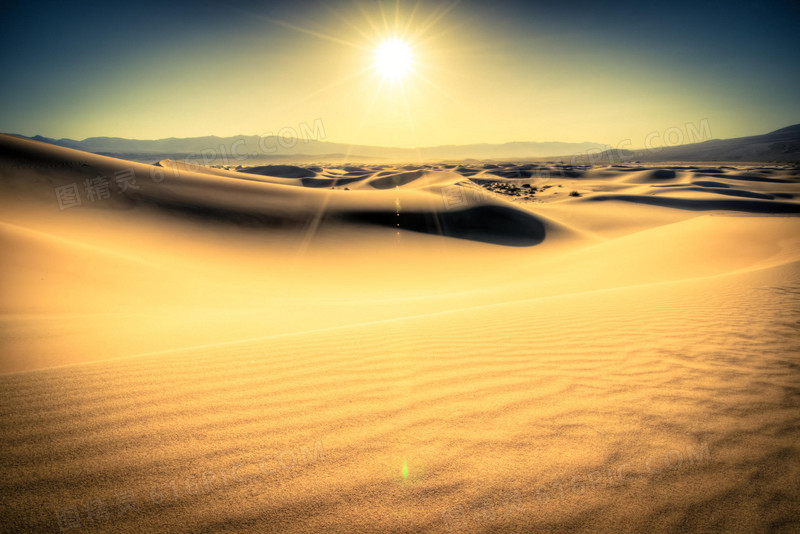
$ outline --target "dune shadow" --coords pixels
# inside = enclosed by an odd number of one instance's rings
[[[737,189],[732,189],[726,186],[722,188],[712,187],[686,187],[685,190],[689,191],[706,192],[729,196],[744,198],[749,198],[765,200],[772,200],[775,198],[773,195]]]
[[[723,174],[725,175],[715,177],[733,180],[746,181],[769,183],[796,183],[796,181],[765,177],[749,175],[743,175]],[[708,174],[707,170],[705,171],[698,171],[698,175],[702,172]]]
[[[143,207],[150,208],[169,216],[206,224],[222,224],[254,230],[259,229],[302,229],[312,217],[306,213],[299,213],[295,215],[288,213],[271,213],[266,210],[240,209],[198,204],[169,199],[137,197],[134,201]]]
[[[673,169],[650,169],[646,171],[642,171],[641,174],[630,177],[626,180],[627,183],[638,184],[661,184],[666,181],[670,181],[677,178],[677,172]],[[665,185],[660,185],[658,186],[662,187]]]
[[[500,245],[520,247],[537,245],[545,239],[546,229],[542,221],[531,214],[509,207],[491,206],[478,206],[459,211],[437,212],[401,212],[365,211],[351,213],[346,216],[351,220],[406,230]]]
[[[691,199],[657,196],[629,195],[600,195],[586,198],[585,201],[598,201],[617,200],[694,211],[709,211],[714,210],[769,214],[789,214],[800,213],[800,204],[776,201],[728,199]]]
[[[730,185],[725,183],[707,180],[697,180],[692,182],[692,184],[697,186],[709,188],[730,188]],[[677,184],[680,185],[682,184]]]
[[[376,178],[369,182],[369,185],[376,189],[389,189],[406,185],[422,177],[423,176],[423,172],[419,170],[393,174]]]
[[[511,207],[489,205],[474,207],[458,211],[404,211],[399,213],[388,210],[364,211],[336,211],[324,213],[321,220],[322,224],[344,222],[368,224],[500,245],[518,247],[534,246],[544,241],[546,234],[545,224],[534,215]],[[138,204],[173,217],[177,217],[203,224],[221,224],[252,230],[275,230],[292,231],[304,229],[315,216],[313,212],[290,212],[275,213],[267,210],[231,208],[182,202],[177,200],[138,197],[134,201]]]
[[[529,178],[533,176],[533,171],[529,169],[514,168],[510,169],[502,169],[492,170],[487,173],[504,178],[513,179],[518,178],[522,179]]]
[[[360,177],[348,177],[346,178],[300,178],[301,182],[304,187],[313,188],[322,188],[347,185],[364,179]]]
[[[311,170],[301,167],[289,165],[266,165],[257,167],[243,168],[237,171],[243,173],[285,178],[309,178],[314,177],[318,174]]]
[[[478,169],[471,168],[469,167],[459,166],[455,168],[455,172],[456,172],[464,176],[471,176],[480,172]]]

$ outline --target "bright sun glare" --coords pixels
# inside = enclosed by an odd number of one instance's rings
[[[411,68],[413,63],[413,57],[411,49],[408,43],[396,38],[391,38],[382,42],[375,51],[375,64],[380,73],[386,78],[395,79],[401,78],[407,74]]]

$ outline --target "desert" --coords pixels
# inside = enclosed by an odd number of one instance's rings
[[[0,2],[0,497],[0,533],[547,534],[795,534],[800,532],[800,39],[800,8],[784,0],[751,2],[528,0],[166,0]]]
[[[800,278],[800,168],[790,165],[602,165],[536,175],[531,164],[363,166],[256,167],[253,174],[168,161],[141,164],[3,136],[3,363],[2,458],[5,527],[14,532],[78,531],[449,532],[513,531],[790,532],[797,524],[798,442],[797,315]],[[77,183],[82,204],[61,209],[56,191]],[[109,194],[89,200],[83,186],[101,175],[109,178]]]

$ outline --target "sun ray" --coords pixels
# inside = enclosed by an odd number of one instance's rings
[[[416,126],[406,94],[405,85],[400,87],[401,98],[406,114],[406,116],[413,139],[414,148],[417,152],[417,158],[421,160],[421,153],[419,147],[418,136]]]
[[[301,27],[279,19],[266,19],[278,25],[303,33],[336,43],[361,50],[368,50],[368,47],[342,39],[314,30]]]
[[[383,3],[379,3],[379,8],[383,25],[384,33],[387,34],[391,33],[391,32],[384,8],[384,4]]]
[[[277,111],[281,111],[292,107],[307,101],[336,87],[361,76],[366,72],[370,70],[370,66],[365,66],[364,68],[351,74],[337,80],[333,82],[289,103],[278,106],[274,108]]]
[[[400,91],[410,130],[414,140],[414,144],[418,161],[422,160],[422,154],[419,146],[416,126],[410,106],[407,99],[404,86],[401,86]],[[439,206],[433,205],[434,199],[438,197],[431,197],[431,212],[433,215],[433,220],[435,227],[435,231],[440,235],[444,235],[444,231],[440,219],[440,211]]]
[[[331,196],[335,192],[332,190],[328,190],[314,215],[305,230],[304,235],[296,251],[297,256],[304,255],[316,233],[317,233]],[[380,94],[385,81],[381,80],[364,112],[361,120],[355,131],[356,133],[355,138],[358,138]],[[345,154],[345,161],[351,157],[354,145],[350,144],[347,148]]]
[[[415,4],[413,8],[406,21],[406,24],[404,30],[404,34],[408,35],[410,33],[410,29],[413,27],[414,19],[416,15],[420,5],[420,1],[418,0]]]
[[[353,22],[346,16],[341,13],[337,11],[333,11],[334,16],[339,20],[361,36],[365,41],[372,41],[373,37],[366,31],[360,27],[360,25]],[[367,23],[371,23],[362,9],[360,9],[363,16]],[[377,29],[371,24],[373,30],[373,34],[377,33]],[[361,8],[360,4],[358,7]]]
[[[434,82],[422,73],[419,72],[415,74],[419,79],[430,86],[438,92],[449,100],[460,104],[465,105]]]
[[[366,107],[361,119],[361,120],[356,128],[356,139],[360,135],[365,125],[383,88],[384,80],[381,79],[376,89],[373,93],[372,98]],[[352,144],[348,146],[346,156],[349,158],[352,153],[351,151],[353,146]]]
[[[381,35],[381,30],[377,24],[373,21],[371,17],[362,4],[356,4],[362,16],[366,22],[371,28],[373,32],[373,37],[370,38],[370,41],[374,43],[377,39],[377,36]]]
[[[438,12],[434,12],[420,27],[418,34],[423,35],[431,28],[434,26],[461,1],[459,0],[455,0],[445,7],[440,9]]]
[[[470,73],[457,71],[449,69],[444,67],[443,67],[430,64],[426,65],[427,69],[436,71],[444,74],[450,77],[462,79],[468,81],[482,81],[486,80],[482,76]]]
[[[395,5],[394,26],[394,31],[396,32],[401,18],[400,13],[400,0],[396,0]]]

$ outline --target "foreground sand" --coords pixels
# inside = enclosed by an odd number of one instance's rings
[[[473,165],[421,168],[262,168],[243,173],[164,162],[153,167],[2,137],[2,355],[0,383],[0,461],[3,529],[13,532],[796,532],[800,527],[800,207],[800,173],[795,167],[689,166],[583,168]],[[59,210],[55,189],[76,183],[83,205]],[[109,198],[86,199],[84,179],[110,177]],[[132,175],[138,188],[120,192],[115,178]]]

